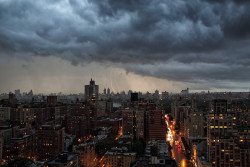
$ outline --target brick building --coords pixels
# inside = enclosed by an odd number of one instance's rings
[[[152,111],[148,111],[147,123],[148,131],[148,140],[166,140],[166,130],[165,115],[163,110],[150,110]]]
[[[47,161],[53,158],[64,150],[64,128],[63,128],[59,125],[43,125],[37,130],[36,134],[37,146],[37,158],[38,160]]]

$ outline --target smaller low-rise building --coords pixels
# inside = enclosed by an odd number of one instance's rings
[[[128,148],[126,147],[119,148],[115,147],[113,147],[113,148],[105,153],[106,165],[104,166],[111,167],[126,167],[131,165],[131,163],[135,162],[136,154],[137,153],[132,152],[128,152]]]
[[[57,156],[53,159],[47,162],[46,165],[48,167],[80,167],[79,159],[79,155],[78,153],[68,152],[63,152]]]
[[[0,128],[0,137],[2,137],[2,140],[3,146],[10,145],[11,141],[12,136],[13,138],[13,127],[11,127],[8,125],[1,125]]]
[[[88,167],[95,166],[97,165],[98,161],[95,151],[95,144],[93,143],[84,143],[77,145],[73,146],[73,152],[75,152],[79,153],[79,155],[80,161],[79,159],[80,166]]]
[[[5,121],[10,120],[10,116],[11,108],[10,107],[6,107],[0,106],[0,121]]]
[[[166,142],[167,141],[161,140],[154,141],[153,139],[153,141],[149,141],[147,145],[146,146],[144,156],[139,159],[135,164],[134,167],[152,167],[156,166],[156,167],[160,166],[169,167],[177,167],[177,165],[175,161],[168,153],[168,146]]]
[[[197,163],[197,167],[212,167],[211,163],[207,162],[205,157],[201,156],[200,158],[198,155],[196,159]]]
[[[13,138],[11,138],[11,157],[20,157],[32,159],[34,158],[34,140],[33,135],[24,135],[19,137]]]

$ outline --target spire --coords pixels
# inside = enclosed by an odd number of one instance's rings
[[[95,81],[94,80],[93,81],[91,77],[90,85],[95,85]]]

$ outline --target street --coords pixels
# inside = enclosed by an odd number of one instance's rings
[[[176,142],[174,141],[178,141],[178,139],[174,137],[174,139],[172,143],[172,157],[175,159],[178,166],[179,167],[186,167],[187,165],[187,161],[185,156],[181,149],[182,148],[178,148],[177,145],[173,144]]]
[[[168,127],[167,141],[169,141],[172,147],[172,156],[174,160],[175,158],[178,167],[187,167],[187,161],[185,156],[179,144],[178,145],[179,140],[179,136],[177,135],[173,129],[173,126],[169,124],[168,118],[167,120],[166,118],[167,129]]]

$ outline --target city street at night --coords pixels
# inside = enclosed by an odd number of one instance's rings
[[[177,142],[178,140],[179,139],[174,137],[173,143],[172,146],[172,155],[175,160],[176,160],[178,167],[186,167],[187,165],[187,161],[185,156],[183,152],[182,153],[182,149],[178,146],[180,145],[176,145],[174,144],[176,140]]]
[[[185,156],[179,143],[180,140],[178,135],[177,135],[173,129],[173,126],[168,123],[171,122],[167,119],[166,118],[167,129],[168,127],[167,141],[169,141],[172,147],[172,156],[176,161],[178,167],[186,167],[187,165],[187,161]]]

